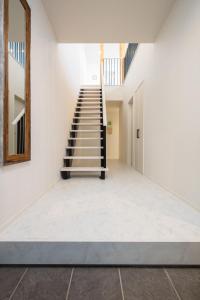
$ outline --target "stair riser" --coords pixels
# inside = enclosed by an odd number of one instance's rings
[[[76,170],[75,174],[76,172],[76,175],[82,175],[80,176],[86,175],[93,174],[91,175],[95,174],[99,174],[99,178],[103,180],[105,180],[105,171],[87,172],[79,172],[81,171],[77,172]],[[66,180],[70,179],[74,172],[71,171],[62,171],[60,172],[61,174],[62,179]]]
[[[102,125],[100,124],[96,125],[77,125],[79,126],[75,125],[72,125],[72,129],[70,130],[83,130],[81,129],[86,130],[100,130]]]
[[[101,160],[99,159],[93,160],[95,159],[91,160],[87,160],[82,159],[78,160],[68,160],[70,161],[64,160],[64,165],[67,167],[89,167],[87,166],[94,167],[101,167]]]
[[[88,155],[93,156],[101,156],[101,149],[89,149],[91,150],[85,149],[71,149],[67,148],[65,152],[66,154],[66,156],[84,156]]]

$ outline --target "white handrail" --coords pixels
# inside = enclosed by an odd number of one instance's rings
[[[23,108],[16,118],[13,120],[12,125],[16,125],[21,118],[22,118],[25,113],[25,108]]]
[[[102,95],[102,99],[103,115],[103,126],[107,126],[107,119],[106,104],[105,91],[104,82],[103,67],[103,63],[101,63],[100,68],[100,75],[101,81]]]

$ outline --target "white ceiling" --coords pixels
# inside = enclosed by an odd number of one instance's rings
[[[57,37],[58,42],[86,43],[105,42],[110,43],[117,42],[153,42],[169,12],[175,0],[43,0],[46,11],[55,33]]]

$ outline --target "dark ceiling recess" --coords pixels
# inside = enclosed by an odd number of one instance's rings
[[[125,79],[127,74],[132,61],[134,58],[138,45],[138,43],[129,43],[126,53],[124,60],[124,79]]]

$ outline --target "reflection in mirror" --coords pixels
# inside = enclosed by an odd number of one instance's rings
[[[10,0],[9,4],[8,49],[8,115],[8,155],[23,154],[25,151],[25,122],[26,106],[25,77],[26,35],[26,19],[25,10],[22,5],[20,0]]]

